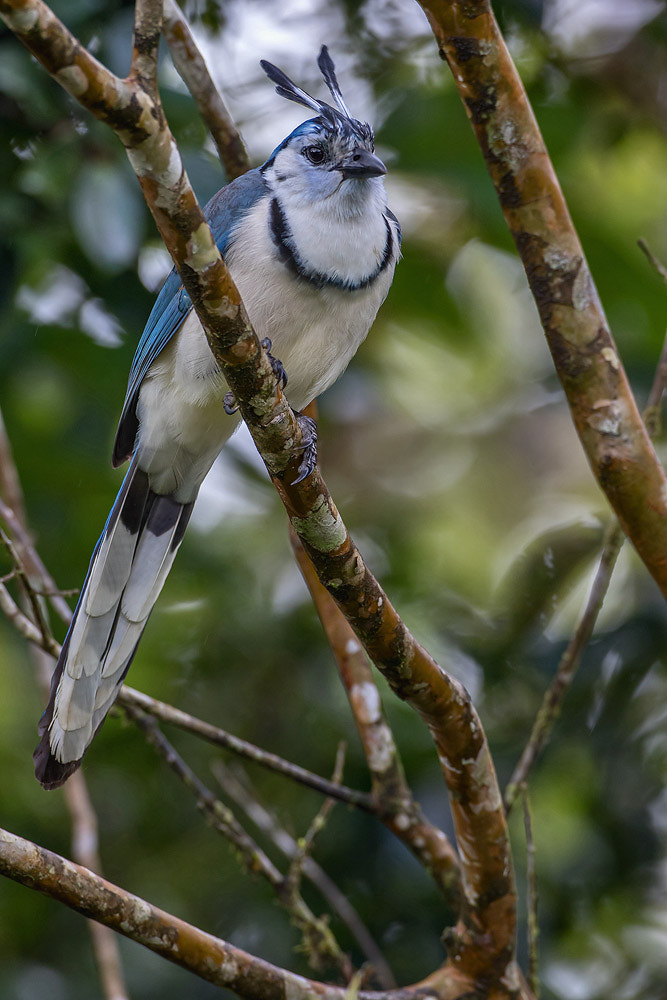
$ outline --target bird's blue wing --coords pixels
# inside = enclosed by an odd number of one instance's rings
[[[127,392],[114,444],[112,461],[115,468],[130,457],[134,448],[138,425],[136,406],[141,384],[149,368],[183,322],[193,306],[174,268],[167,278],[155,302],[142,335],[131,366]],[[219,250],[224,257],[238,223],[266,191],[266,184],[258,168],[241,176],[219,191],[206,205],[204,212]]]

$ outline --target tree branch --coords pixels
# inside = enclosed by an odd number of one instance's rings
[[[198,110],[210,133],[228,182],[246,172],[250,166],[246,149],[241,136],[226,106],[211,77],[203,57],[192,35],[188,24],[175,0],[164,0],[163,34],[168,44],[175,67],[191,93]]]
[[[281,969],[197,928],[133,895],[82,867],[7,831],[0,829],[0,874],[63,903],[72,909],[113,929],[157,954],[218,986],[227,988],[249,1000],[349,1000],[348,990],[304,978]],[[388,992],[360,991],[358,1000],[431,1000],[435,995],[441,1000],[463,1000],[470,995],[470,982],[464,982],[457,970],[445,967],[414,986]]]
[[[235,847],[247,872],[260,875],[273,887],[279,901],[287,911],[302,934],[305,948],[314,968],[335,966],[346,982],[352,976],[353,969],[325,921],[316,917],[304,901],[296,885],[290,885],[290,876],[283,876],[263,850],[241,825],[230,809],[214,795],[189,766],[162,733],[152,717],[134,709],[127,709],[128,715],[144,733],[148,742],[152,745],[170,768],[194,796],[198,808],[208,819],[215,829]]]
[[[506,787],[504,795],[504,807],[508,815],[537,758],[551,735],[563,702],[571,686],[584,650],[591,638],[610,583],[617,559],[625,539],[617,520],[613,518],[606,528],[600,559],[587,602],[574,632],[560,660],[553,680],[545,693],[527,743]],[[661,404],[667,377],[667,339],[666,335],[643,416],[649,435],[654,438],[659,432],[661,425]]]
[[[35,550],[27,528],[27,514],[23,501],[23,491],[0,410],[0,517],[13,535],[12,555],[26,587],[31,606],[40,612],[35,616],[39,629],[10,601],[17,614],[38,631],[41,644],[47,646],[55,642],[41,611],[41,607],[32,588],[32,579],[55,592],[55,586]],[[98,848],[98,828],[97,817],[89,798],[84,776],[79,770],[63,791],[72,826],[72,850],[74,858],[94,871],[102,871]],[[128,1000],[118,942],[112,930],[95,921],[88,921],[102,992],[106,1000]],[[38,677],[44,680],[44,690],[48,691],[48,673],[45,677],[45,662],[50,659],[45,651],[36,646],[33,649]],[[69,622],[70,613],[65,600],[56,592],[51,594],[53,606],[60,612],[64,609]],[[0,606],[7,611],[6,599],[10,595],[0,593]],[[19,624],[17,616],[14,623]]]
[[[512,857],[497,779],[481,724],[465,689],[444,671],[414,639],[361,559],[317,470],[299,485],[291,485],[299,460],[300,428],[275,380],[271,365],[251,328],[238,293],[219,254],[188,181],[175,142],[149,94],[126,81],[119,81],[88,55],[40,0],[0,0],[0,13],[21,40],[68,90],[98,117],[111,125],[124,143],[157,224],[205,330],[210,345],[282,499],[292,523],[320,577],[393,690],[419,713],[433,735],[448,788],[461,859],[462,883],[466,903],[459,928],[449,941],[453,958],[466,978],[491,982],[498,997],[507,995],[519,986],[514,961],[516,910]]]
[[[135,81],[156,100],[158,97],[158,51],[162,25],[162,0],[135,0],[135,11],[131,68],[129,79]]]
[[[592,469],[626,533],[663,592],[667,597],[667,480],[645,430],[609,329],[588,265],[524,89],[495,20],[488,0],[420,0],[438,43],[441,56],[446,59],[476,135],[531,286],[559,378],[562,382],[577,430]]]
[[[124,684],[119,697],[119,703],[126,709],[139,709],[159,719],[196,735],[215,745],[219,746],[321,793],[374,814],[377,810],[371,796],[366,793],[337,784],[208,723],[165,703],[151,697]]]
[[[333,911],[348,928],[373,968],[379,984],[385,989],[393,989],[396,985],[391,969],[374,939],[347,897],[312,857],[304,857],[302,865],[303,874],[318,890]],[[241,767],[231,768],[221,760],[213,760],[211,769],[227,797],[236,804],[259,830],[267,836],[284,855],[291,859],[298,850],[298,843],[278,822],[275,816],[260,803],[245,772]]]
[[[382,709],[380,695],[364,652],[354,632],[328,592],[320,582],[314,567],[294,530],[290,527],[290,539],[296,559],[333,652],[359,734],[371,775],[372,793],[379,807],[378,812],[383,822],[412,852],[433,877],[449,903],[457,911],[460,899],[459,861],[445,834],[424,816],[407,783],[393,735]]]

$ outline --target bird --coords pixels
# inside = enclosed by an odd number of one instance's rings
[[[270,354],[275,373],[295,413],[301,417],[306,446],[298,479],[309,476],[317,461],[315,424],[300,412],[341,375],[367,334],[389,290],[401,251],[401,226],[389,208],[383,179],[387,168],[375,152],[372,126],[354,118],[344,101],[329,51],[324,44],[316,61],[334,103],[314,99],[271,62],[259,60],[277,94],[316,113],[279,143],[264,164],[236,178],[214,195],[204,210],[214,238],[239,292],[253,327]],[[96,548],[53,674],[48,705],[38,725],[40,740],[33,756],[36,777],[45,789],[57,788],[76,770],[116,698],[183,537],[199,488],[216,458],[240,421],[238,410],[175,268],[168,276],[152,308],[133,361],[112,455],[114,468],[129,460],[129,466]]]

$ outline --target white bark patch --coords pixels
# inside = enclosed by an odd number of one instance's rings
[[[576,277],[573,284],[572,295],[572,304],[576,311],[583,311],[587,309],[593,301],[595,292],[589,272],[583,260],[582,264]]]
[[[558,247],[554,245],[550,245],[544,250],[543,257],[545,263],[550,269],[559,271],[568,270],[572,262],[571,256],[564,252]]]
[[[136,898],[133,902],[133,908],[134,918],[136,922],[140,922],[152,920],[154,916],[152,908],[146,901]]]
[[[217,249],[211,237],[210,231],[206,223],[202,222],[198,228],[193,232],[187,243],[187,249],[188,255],[185,262],[191,267],[198,272],[202,271],[207,267],[216,262],[218,255]]]
[[[312,998],[313,993],[308,980],[289,972],[285,977],[284,982],[284,990],[285,1000],[306,1000]]]
[[[375,734],[375,739],[369,753],[368,762],[371,770],[378,773],[383,773],[387,771],[393,763],[395,754],[393,741],[389,730],[387,726],[383,725],[378,728]]]
[[[240,973],[240,969],[238,961],[230,955],[224,955],[219,963],[218,962],[214,963],[214,967],[218,968],[228,979],[229,981],[236,980]]]
[[[618,400],[598,400],[594,405],[592,416],[589,419],[589,424],[600,433],[606,436],[617,437],[621,436],[622,418],[622,408]]]
[[[374,684],[370,682],[361,683],[353,685],[350,690],[350,698],[356,716],[366,725],[377,723],[380,719],[381,715],[381,703],[379,693]]]
[[[463,760],[462,763],[467,766],[471,766],[471,778],[481,791],[476,803],[470,801],[470,809],[476,815],[485,811],[494,812],[502,807],[502,802],[500,792],[486,747],[482,746],[476,758]]]
[[[71,65],[60,70],[56,74],[56,78],[61,85],[73,96],[78,98],[85,93],[89,85],[87,77],[81,68],[76,65]]]
[[[501,983],[508,989],[510,993],[518,992],[520,988],[520,980],[517,968],[515,963],[511,962],[508,966],[504,975],[501,980]]]
[[[339,513],[335,510],[335,515],[329,508],[324,494],[319,496],[312,510],[306,518],[293,517],[293,523],[296,531],[305,541],[319,551],[324,552],[329,552],[338,548],[345,542],[346,536],[345,527]]]
[[[37,23],[39,15],[37,9],[28,8],[14,12],[7,12],[3,13],[3,18],[11,29],[19,33],[30,31]]]
[[[411,821],[409,816],[405,813],[401,813],[394,817],[394,824],[398,830],[405,831],[410,827]]]
[[[610,347],[604,347],[601,352],[602,357],[606,360],[615,371],[619,371],[619,359],[615,351]]]

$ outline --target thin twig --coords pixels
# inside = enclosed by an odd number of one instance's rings
[[[34,621],[38,628],[45,643],[53,638],[49,625],[45,617],[40,599],[34,589],[27,575],[20,557],[11,540],[0,527],[0,542],[4,547],[15,567],[15,573],[31,609]]]
[[[3,583],[0,583],[0,610],[14,626],[24,638],[38,646],[46,652],[55,657],[59,656],[60,646],[52,637],[45,637],[34,623],[18,606]]]
[[[507,785],[504,794],[504,807],[508,815],[538,756],[550,737],[564,699],[571,686],[584,649],[591,637],[611,579],[612,572],[625,537],[615,518],[607,531],[598,567],[585,608],[578,623],[574,634],[561,658],[555,675],[545,694],[526,745]]]
[[[126,714],[143,732],[148,742],[154,747],[170,768],[193,794],[199,810],[204,813],[214,828],[226,838],[237,850],[247,871],[264,877],[274,889],[279,900],[303,935],[304,944],[315,968],[333,964],[347,982],[353,972],[348,959],[338,944],[326,921],[315,916],[304,901],[296,886],[291,892],[286,879],[255,841],[241,825],[228,807],[214,795],[189,766],[163,734],[154,719],[142,711],[125,707]]]
[[[165,0],[163,32],[170,49],[174,65],[188,88],[215,144],[215,145],[228,182],[247,171],[250,165],[245,145],[233,119],[211,77],[203,57],[192,35],[188,23],[175,0]]]
[[[55,582],[47,570],[38,554],[28,531],[18,512],[7,503],[0,499],[0,518],[5,524],[12,537],[16,549],[20,556],[21,563],[36,592],[48,598],[51,605],[63,622],[68,625],[72,616],[72,612],[64,598],[64,592],[58,588]]]
[[[305,857],[302,866],[303,874],[318,890],[331,908],[348,928],[372,967],[379,985],[384,989],[393,989],[396,985],[395,978],[379,947],[347,897],[312,857]],[[287,858],[293,858],[298,848],[297,842],[280,824],[275,816],[260,802],[247,774],[238,763],[233,769],[218,758],[211,763],[211,770],[225,793]]]
[[[330,781],[259,747],[178,709],[125,685],[121,690],[118,702],[125,708],[138,708],[156,718],[199,736],[209,742],[221,747],[326,795],[330,796],[374,814],[378,810],[371,796],[365,793]]]
[[[666,284],[667,282],[667,267],[653,254],[644,238],[638,238],[637,244],[647,258],[653,268]]]
[[[1,409],[0,410],[0,499],[4,499],[7,506],[15,512],[19,521],[26,523],[26,514],[24,497],[10,442]]]
[[[539,956],[538,943],[539,931],[537,915],[538,901],[536,872],[535,865],[535,849],[532,828],[532,820],[527,786],[524,782],[521,786],[527,856],[527,930],[529,965],[527,978],[529,987],[538,999],[539,987],[538,972]]]
[[[324,828],[336,800],[328,796],[321,805],[313,819],[305,835],[297,841],[296,850],[291,858],[289,868],[284,880],[284,889],[288,897],[300,893],[300,885],[304,863],[309,857],[314,847],[315,839]],[[345,757],[345,743],[340,743],[337,751],[332,780],[337,785],[341,784]]]
[[[261,874],[275,889],[280,886],[283,878],[281,872],[276,868],[268,857],[240,825],[233,814],[203,783],[166,738],[153,718],[140,710],[124,706],[125,713],[131,721],[141,729],[147,741],[159,754],[189,790],[194,794],[198,808],[204,813],[216,830],[229,840],[239,853],[247,870],[254,874]]]
[[[0,516],[13,536],[9,551],[38,624],[38,629],[12,600],[5,588],[0,591],[0,606],[11,617],[18,628],[31,626],[37,634],[38,643],[33,647],[38,678],[44,689],[48,690],[49,667],[46,662],[48,656],[57,654],[58,646],[44,617],[39,597],[51,597],[53,607],[68,621],[72,614],[37,554],[27,529],[27,519],[20,479],[0,411]],[[91,871],[101,872],[101,865],[98,849],[97,818],[89,798],[83,772],[77,772],[64,790],[64,797],[72,823],[73,857]],[[91,919],[88,924],[102,992],[105,1000],[128,1000],[117,938],[111,929]],[[45,588],[39,591],[39,583]],[[7,537],[1,532],[4,541]]]
[[[85,780],[82,771],[77,771],[66,784],[63,791],[72,824],[72,848],[74,860],[93,872],[100,872],[101,864],[98,848],[98,821],[90,800]],[[130,1000],[125,984],[117,938],[113,930],[94,920],[89,920],[88,924],[91,936],[103,994],[105,1000]]]
[[[565,697],[571,686],[583,652],[593,633],[597,619],[606,595],[617,559],[625,538],[617,519],[612,519],[607,528],[599,563],[587,602],[573,635],[562,656],[554,677],[545,694],[531,731],[529,739],[506,787],[503,800],[506,813],[510,811],[538,756],[550,737]],[[661,402],[667,381],[667,338],[666,334],[643,416],[650,435],[654,437],[661,431]]]

